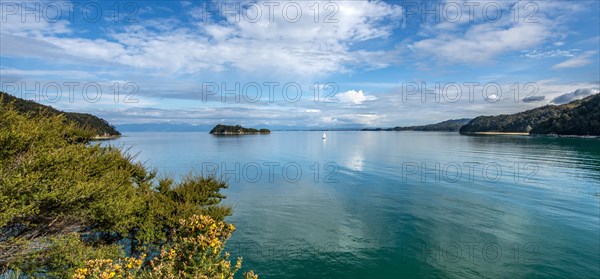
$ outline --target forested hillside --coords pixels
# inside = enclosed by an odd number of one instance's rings
[[[398,126],[393,128],[387,128],[361,129],[364,131],[435,131],[454,132],[459,131],[460,128],[472,119],[464,118],[462,119],[453,119],[433,124],[424,125],[420,126],[410,126],[402,127]]]
[[[0,91],[0,105],[4,106],[12,102],[14,108],[19,112],[32,116],[36,116],[40,114],[40,112],[44,112],[49,115],[55,115],[64,114],[66,119],[73,122],[79,127],[92,131],[96,136],[117,136],[121,134],[115,127],[111,125],[105,120],[90,114],[83,113],[65,112],[55,109],[49,106],[42,105],[33,101],[22,99]]]
[[[577,100],[566,104],[557,106],[553,105],[549,105],[534,109],[514,114],[501,115],[495,116],[481,116],[472,120],[460,129],[460,133],[491,132],[530,132],[534,134],[552,134],[575,135],[600,135],[598,131],[598,122],[600,95],[594,95],[581,100]]]
[[[529,132],[532,134],[547,134],[570,135],[600,135],[600,95],[596,95],[588,98],[582,101],[581,104],[573,109],[538,124]]]

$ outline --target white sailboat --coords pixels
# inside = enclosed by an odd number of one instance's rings
[[[327,137],[325,133],[323,133],[322,138],[323,139],[327,139]]]

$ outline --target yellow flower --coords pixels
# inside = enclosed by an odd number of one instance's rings
[[[173,249],[171,249],[168,254],[168,258],[172,260],[174,259],[176,255],[176,251]]]

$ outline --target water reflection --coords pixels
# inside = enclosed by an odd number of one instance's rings
[[[327,132],[327,141],[321,138],[323,132],[275,132],[262,136],[216,137],[203,133],[132,133],[112,143],[130,145],[141,151],[140,158],[150,165],[161,166],[163,171],[181,174],[206,162],[259,162],[297,163],[302,169],[302,178],[294,182],[286,181],[280,172],[270,181],[263,179],[258,183],[230,181],[226,202],[234,207],[234,215],[227,219],[238,227],[230,243],[233,256],[244,256],[244,267],[254,269],[264,278],[388,278],[392,277],[465,278],[496,277],[578,277],[597,278],[600,272],[600,226],[599,222],[600,148],[599,140],[497,136],[463,136],[453,133],[385,132]],[[449,181],[433,167],[466,162],[500,165],[503,171],[500,179],[492,181],[482,173],[481,167],[455,181]],[[324,168],[326,162],[335,162],[340,168],[335,174],[336,183],[325,183],[323,177],[329,173]],[[428,167],[424,173],[406,171],[408,165],[420,167],[423,163]],[[522,166],[538,166],[531,180],[523,179],[531,170]]]

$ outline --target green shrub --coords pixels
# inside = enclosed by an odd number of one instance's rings
[[[105,147],[89,142],[94,133],[84,130],[65,120],[64,115],[53,115],[42,112],[34,114],[22,114],[9,105],[1,105],[0,110],[0,276],[18,273],[33,276],[64,278],[93,259],[118,259],[126,255],[137,257],[142,254],[157,255],[166,246],[173,245],[180,220],[190,218],[195,215],[205,215],[219,222],[232,213],[230,208],[219,204],[224,197],[219,191],[228,185],[214,178],[189,175],[176,184],[172,178],[156,179],[156,171],[149,171],[119,148]]]
[[[98,278],[220,278],[233,279],[235,274],[241,267],[241,258],[238,258],[234,267],[229,260],[229,254],[223,251],[225,244],[235,229],[233,225],[218,221],[208,216],[194,215],[186,219],[181,219],[172,242],[161,249],[160,254],[150,261],[147,268],[143,268],[144,254],[140,258],[102,259],[90,260],[82,267],[76,270],[73,279]],[[251,271],[243,275],[247,279],[257,279],[255,272]]]

